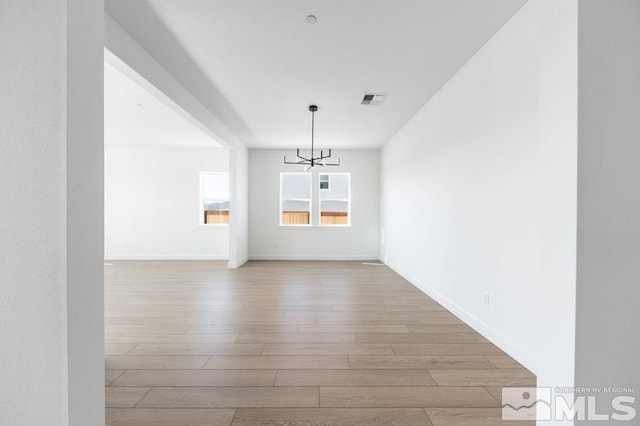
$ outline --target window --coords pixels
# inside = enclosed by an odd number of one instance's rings
[[[346,226],[350,225],[350,173],[321,173],[319,176],[319,194],[320,216],[320,225],[325,226],[339,225]]]
[[[322,190],[329,190],[329,186],[330,178],[329,174],[323,174],[319,175],[319,184],[320,182],[319,189]]]
[[[311,208],[312,180],[310,173],[280,173],[280,225],[293,226],[306,226],[311,225]]]
[[[229,174],[225,172],[200,172],[200,206],[199,208],[200,224],[205,225],[229,225]]]

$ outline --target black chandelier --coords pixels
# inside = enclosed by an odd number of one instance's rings
[[[298,148],[296,152],[296,161],[288,161],[286,155],[284,157],[284,164],[305,165],[305,172],[316,166],[340,166],[340,158],[338,158],[336,163],[327,162],[326,160],[332,156],[332,152],[330,148],[326,156],[323,150],[320,151],[320,157],[314,157],[314,135],[315,113],[319,108],[315,105],[310,105],[309,110],[312,114],[311,137],[311,155],[309,159],[300,154],[300,149]]]

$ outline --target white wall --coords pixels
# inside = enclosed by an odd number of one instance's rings
[[[103,425],[104,419],[103,245],[102,135],[103,5],[101,1],[54,1],[7,0],[0,3],[0,76],[0,248],[0,364],[2,368],[0,383],[0,425]]]
[[[379,150],[337,150],[333,153],[341,158],[341,166],[320,168],[313,171],[313,179],[312,224],[318,224],[318,173],[327,172],[351,172],[352,227],[279,227],[279,197],[281,172],[303,172],[303,166],[283,165],[283,155],[295,156],[295,152],[290,150],[249,150],[249,256],[253,259],[377,259],[379,255]]]
[[[637,310],[640,300],[640,168],[638,163],[640,153],[640,2],[633,0],[613,0],[605,2],[584,0],[579,3],[579,92],[578,236],[576,366],[576,384],[580,386],[631,386],[640,392],[640,317]],[[601,395],[597,405],[606,412],[606,394]],[[615,422],[597,422],[610,425]]]
[[[538,308],[538,341],[536,355],[538,385],[542,387],[573,386],[575,357],[576,238],[577,172],[577,107],[578,1],[538,0],[531,5],[539,8],[540,26],[538,90],[539,94],[539,134],[538,146],[539,168],[538,174],[539,220],[538,225],[539,243]]]
[[[386,263],[450,309],[538,374],[550,365],[540,365],[539,343],[546,342],[549,351],[555,351],[566,364],[556,361],[555,367],[572,372],[573,342],[562,340],[573,333],[573,322],[562,321],[546,327],[548,335],[540,337],[538,322],[547,323],[539,307],[547,304],[573,306],[571,295],[575,293],[575,280],[571,281],[571,259],[575,259],[575,246],[571,239],[575,224],[575,134],[566,129],[576,122],[575,87],[575,2],[554,2],[543,0],[528,2],[422,109],[394,138],[384,149],[382,154],[383,234],[382,256]],[[561,265],[554,265],[544,253],[548,250],[562,255]],[[555,98],[549,97],[557,81],[551,78],[558,74],[557,80],[570,86],[557,92]],[[482,303],[485,292],[490,295],[490,306]],[[540,112],[543,108],[546,115],[542,122]],[[545,279],[545,289],[540,288],[541,279]],[[562,229],[554,235],[556,224]],[[546,164],[551,156],[555,162]],[[554,383],[559,386],[573,383]]]
[[[129,146],[118,144],[107,144],[105,155],[105,258],[113,259],[228,259],[229,226],[200,226],[200,172],[227,172],[229,153],[224,149]]]
[[[231,201],[230,210],[230,235],[229,258],[228,266],[231,268],[237,268],[246,263],[249,258],[249,231],[248,227],[249,215],[249,168],[248,149],[238,141],[230,152],[229,164],[230,170]]]

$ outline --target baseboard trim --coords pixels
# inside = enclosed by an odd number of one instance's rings
[[[440,304],[502,350],[535,374],[537,374],[537,363],[535,357],[519,345],[514,343],[502,334],[475,316],[469,313],[454,302],[411,274],[389,263],[385,262],[387,266],[404,278],[415,287]]]
[[[151,260],[228,260],[228,256],[214,255],[202,255],[198,254],[188,255],[159,255],[144,254],[140,255],[111,255],[105,256],[105,260]]]
[[[321,255],[250,255],[248,260],[297,260],[304,261],[302,260],[311,261],[379,261],[379,255],[351,256]]]
[[[236,262],[229,261],[228,264],[228,268],[231,269],[237,269],[239,268],[247,262],[248,262],[249,258],[247,257],[245,257]]]

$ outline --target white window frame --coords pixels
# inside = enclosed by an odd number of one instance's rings
[[[351,227],[352,225],[351,204],[352,206],[351,176],[351,172],[336,172],[338,173],[321,172],[318,176],[318,188],[320,188],[320,174],[324,174],[329,175],[329,182],[331,182],[331,175],[346,175],[348,178],[348,199],[340,199],[334,201],[346,201],[348,204],[347,213],[347,217],[348,221],[347,224],[322,224],[322,201],[323,201],[320,197],[320,191],[328,191],[331,187],[331,183],[329,183],[329,188],[325,189],[319,190],[318,195],[318,226],[323,227]]]
[[[226,175],[229,182],[230,176],[229,172],[199,172],[199,195],[198,218],[198,222],[199,226],[206,227],[228,227],[229,224],[222,223],[205,223],[204,214],[204,189],[203,180],[204,176],[217,175]],[[229,216],[232,214],[229,210]]]
[[[313,177],[312,173],[306,172],[281,172],[280,175],[279,207],[279,213],[278,211],[279,221],[279,227],[312,227],[313,225],[312,221],[313,209]],[[299,199],[302,201],[309,201],[309,224],[284,224],[282,218],[283,220],[283,181],[285,175],[309,175],[310,177],[309,181],[310,189],[309,187],[310,199]]]

